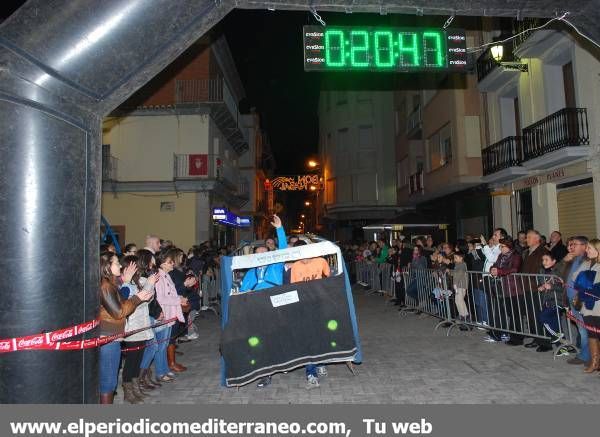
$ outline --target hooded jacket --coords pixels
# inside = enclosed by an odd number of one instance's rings
[[[240,286],[240,292],[244,292],[260,290],[282,285],[283,283],[284,267],[284,263],[276,263],[263,266],[252,268],[247,271]],[[287,240],[283,226],[276,228],[279,250],[286,249],[287,247]]]

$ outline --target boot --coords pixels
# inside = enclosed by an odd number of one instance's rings
[[[584,368],[584,373],[592,373],[596,371],[600,370],[600,340],[593,338],[589,338],[588,340],[591,358],[588,366]]]
[[[156,387],[151,380],[147,377],[148,373],[148,369],[141,369],[139,378],[139,382],[140,388],[144,390],[149,391],[155,390]]]
[[[141,404],[143,403],[143,399],[138,398],[134,393],[133,388],[133,383],[131,382],[127,382],[122,385],[124,396],[124,400],[129,403],[132,404]]]
[[[113,404],[114,393],[112,392],[108,393],[101,393],[100,396],[100,404]]]
[[[156,388],[146,377],[146,373],[144,372],[140,372],[140,375],[138,379],[138,386],[141,388],[139,389],[150,393]]]
[[[149,367],[150,368],[146,369],[146,380],[151,382],[154,386],[158,388],[162,387],[162,384],[159,382],[157,378],[154,378],[153,373],[151,368]]]
[[[187,368],[177,363],[176,364],[175,355],[175,345],[169,345],[167,349],[167,351],[168,367],[174,372],[181,372],[187,370]]]
[[[132,386],[134,395],[142,400],[144,400],[144,398],[149,396],[149,394],[143,390],[140,386],[140,383],[138,378],[132,378]]]

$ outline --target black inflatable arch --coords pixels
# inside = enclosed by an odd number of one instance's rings
[[[97,312],[98,258],[101,182],[101,119],[153,77],[234,8],[318,10],[408,14],[524,16],[548,17],[563,9],[565,2],[553,0],[412,0],[394,1],[364,0],[292,1],[192,0],[30,0],[0,26],[0,279],[0,338],[11,338],[69,326],[94,318]],[[97,350],[81,352],[19,352],[0,355],[0,403],[93,403],[97,401]],[[593,0],[580,0],[570,19],[589,35],[598,38],[598,9],[592,9]]]

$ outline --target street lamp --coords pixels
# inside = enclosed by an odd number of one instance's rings
[[[499,63],[502,61],[504,49],[503,51],[503,45],[501,44],[496,44],[498,45],[493,45],[490,50],[491,50],[491,54],[494,60]]]
[[[501,66],[508,70],[515,70],[523,72],[528,72],[528,65],[521,62],[503,62],[502,60],[504,57],[504,46],[500,43],[496,43],[490,47],[490,51],[492,58],[496,63]]]
[[[313,191],[313,192],[317,190],[317,187],[314,185],[310,185],[309,189],[311,190],[309,191]]]
[[[305,214],[301,214],[300,218],[301,216],[301,218],[305,218]]]
[[[308,161],[307,164],[308,167],[313,169],[317,168],[319,164],[318,163],[317,161],[311,159],[311,160]]]
[[[312,204],[308,201],[305,201],[305,206],[307,206],[307,207],[311,205]]]

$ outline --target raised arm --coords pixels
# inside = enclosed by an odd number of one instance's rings
[[[288,248],[286,235],[280,218],[276,215],[273,216],[273,222],[272,220],[271,225],[275,227],[278,241],[278,249],[284,249]]]

